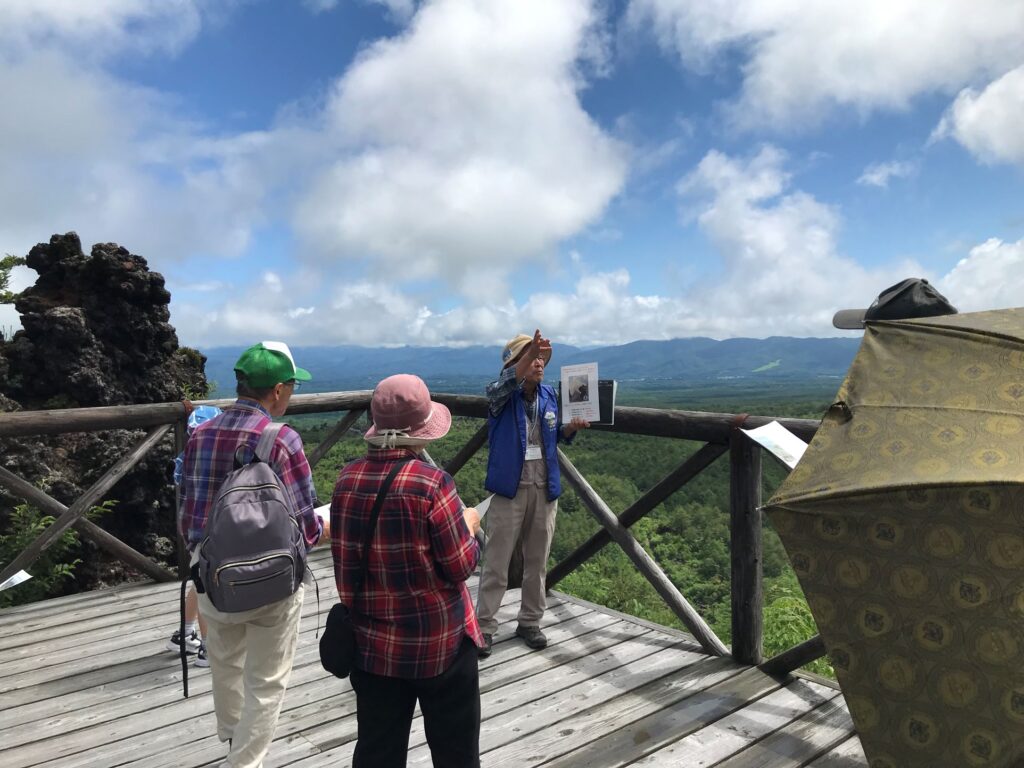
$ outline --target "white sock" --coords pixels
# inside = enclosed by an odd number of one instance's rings
[[[191,622],[186,622],[185,627],[185,637],[189,637],[194,633],[192,632],[197,632],[197,621],[193,621]]]

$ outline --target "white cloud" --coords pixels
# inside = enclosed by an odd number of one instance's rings
[[[365,2],[384,6],[393,18],[400,21],[407,20],[413,15],[416,7],[416,0],[361,0]],[[339,5],[340,0],[303,0],[303,5],[314,13],[320,13],[332,10]]]
[[[338,6],[340,0],[302,0],[304,6],[312,12],[317,14],[332,10]]]
[[[1024,306],[1024,239],[1010,244],[994,238],[972,248],[968,256],[962,260],[938,283],[939,289],[960,312],[977,311]]]
[[[212,128],[182,115],[182,102],[118,79],[112,62],[117,54],[177,55],[196,37],[212,11],[241,0],[156,0],[100,0],[95,5],[49,0],[14,5],[13,22],[0,29],[0,82],[6,105],[0,116],[0,240],[6,250],[22,254],[46,234],[76,229],[84,244],[116,240],[161,269],[176,258],[230,258],[246,252],[258,227],[274,221],[304,191],[298,219],[328,275],[338,254],[368,261],[373,282],[341,285],[328,302],[290,274],[256,275],[250,285],[229,285],[197,274],[184,276],[185,297],[172,308],[182,338],[197,344],[272,335],[282,327],[308,329],[304,337],[360,343],[445,342],[506,335],[509,302],[500,296],[505,276],[529,260],[548,256],[560,240],[586,230],[624,183],[628,152],[594,123],[578,102],[587,69],[601,69],[605,42],[590,0],[556,3],[528,0],[514,7],[500,0],[423,2],[408,31],[366,48],[328,96],[325,111],[283,107],[276,122],[259,132],[215,134]],[[393,286],[408,280],[446,278],[473,298],[469,308],[438,312]],[[415,6],[398,0],[382,3],[396,14]]]
[[[882,288],[908,276],[928,276],[920,265],[910,262],[894,263],[882,269],[868,270],[839,252],[837,242],[840,223],[838,212],[801,191],[788,191],[792,179],[784,169],[785,155],[769,145],[746,162],[712,150],[678,186],[690,215],[695,217],[723,260],[723,272],[691,291],[694,316],[701,319],[702,333],[718,338],[735,335],[762,337],[772,335],[821,336],[832,334],[831,318],[835,311],[846,306],[866,306]]]
[[[841,222],[837,211],[792,186],[785,154],[769,145],[747,159],[712,151],[678,184],[687,219],[697,223],[722,260],[719,271],[680,294],[636,294],[627,268],[591,271],[582,252],[572,249],[565,258],[578,278],[564,289],[541,289],[519,302],[489,296],[468,298],[463,306],[439,312],[428,299],[403,291],[392,279],[339,283],[328,293],[332,298],[307,316],[290,321],[287,313],[297,304],[310,305],[291,284],[274,293],[257,286],[254,301],[231,303],[237,313],[222,312],[214,327],[220,344],[229,332],[249,339],[254,332],[240,314],[252,306],[260,306],[261,319],[278,328],[277,334],[293,342],[314,338],[326,343],[434,345],[472,343],[502,344],[512,329],[540,328],[554,339],[572,344],[617,344],[639,339],[665,339],[690,336],[824,336],[841,334],[830,325],[837,309],[867,306],[881,289],[911,275],[934,279],[921,265],[907,260],[876,269],[866,269],[839,252],[837,242]]]
[[[750,128],[768,125],[790,129],[821,121],[833,107],[847,107],[863,115],[879,109],[905,109],[919,95],[953,93],[975,81],[999,76],[1024,61],[1024,0],[976,0],[966,12],[963,0],[863,0],[853,3],[842,0],[817,0],[811,3],[788,0],[737,0],[727,3],[702,0],[631,0],[626,19],[632,30],[651,30],[663,49],[679,57],[684,65],[699,72],[709,72],[738,52],[742,57],[743,91],[728,113],[739,126]]]
[[[76,58],[105,58],[126,50],[144,53],[174,53],[195,38],[201,28],[203,16],[213,14],[233,0],[217,0],[203,2],[197,0],[34,0],[5,0],[3,7],[3,22],[0,26],[0,46],[8,56],[22,54],[41,48],[72,48]]]
[[[1024,120],[1024,64],[991,83],[981,93],[971,87],[961,91],[934,133],[934,138],[952,137],[984,163],[1010,163],[1024,166],[1024,130],[1021,125]]]
[[[181,103],[163,94],[127,83],[108,72],[106,59],[142,48],[151,56],[177,51],[198,34],[201,23],[240,0],[216,0],[201,4],[187,0],[99,0],[94,3],[18,0],[4,5],[5,24],[0,27],[0,91],[5,97],[0,116],[0,196],[0,240],[5,250],[21,254],[49,234],[77,230],[85,244],[115,240],[158,264],[199,252],[213,256],[236,256],[249,245],[254,228],[264,223],[267,195],[281,191],[281,179],[318,145],[285,124],[268,131],[213,138],[210,129],[181,115]]]
[[[916,165],[910,162],[900,161],[888,161],[890,162],[874,163],[869,165],[857,180],[858,184],[883,188],[887,188],[891,179],[908,178],[916,172]]]
[[[594,222],[625,181],[625,151],[593,122],[578,102],[579,62],[596,20],[588,0],[541,0],[436,0],[423,5],[403,35],[371,45],[338,82],[327,107],[328,128],[344,142],[340,157],[314,183],[297,211],[297,229],[327,255],[373,259],[381,273],[411,278],[443,276],[467,296],[479,291],[484,280],[494,281]]]

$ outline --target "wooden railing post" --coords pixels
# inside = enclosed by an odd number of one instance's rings
[[[731,602],[732,653],[737,662],[753,665],[760,664],[763,658],[763,553],[761,499],[761,448],[739,429],[745,415],[736,419],[730,437],[730,506],[731,528]]]
[[[184,580],[189,569],[189,555],[180,531],[181,501],[181,492],[180,483],[175,483],[174,515],[175,519],[175,539],[177,544],[178,574],[179,578]],[[174,444],[175,458],[183,453],[187,439],[187,416],[174,424]]]

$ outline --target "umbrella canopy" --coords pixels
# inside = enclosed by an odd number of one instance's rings
[[[1024,308],[869,324],[860,349],[837,396],[802,459],[765,507],[787,550],[831,659],[872,768],[1017,765],[1024,755]]]

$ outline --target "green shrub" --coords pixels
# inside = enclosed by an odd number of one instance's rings
[[[33,578],[23,583],[0,592],[0,608],[24,604],[59,595],[65,582],[73,573],[75,566],[81,561],[77,558],[70,559],[79,542],[79,535],[72,527],[62,533],[27,569]],[[35,508],[25,504],[16,506],[8,519],[7,532],[0,535],[0,563],[6,564],[11,562],[56,520],[52,515],[45,515]],[[86,518],[93,519],[111,510],[117,502],[108,500],[86,512]]]

